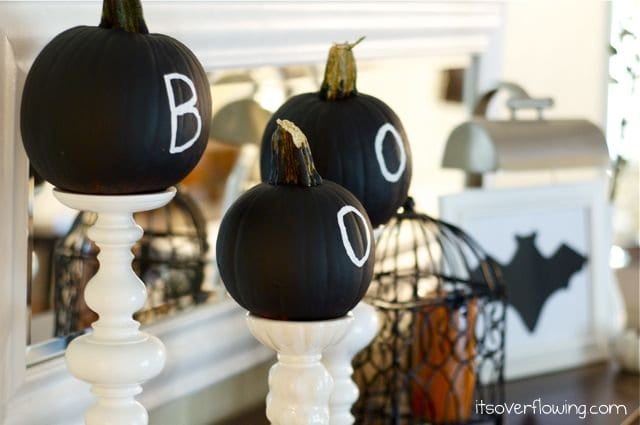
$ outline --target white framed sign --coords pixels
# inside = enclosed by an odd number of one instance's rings
[[[624,321],[624,312],[618,291],[608,264],[611,225],[605,183],[600,180],[588,183],[509,189],[487,189],[469,190],[459,194],[441,197],[440,201],[441,219],[458,225],[474,237],[491,257],[500,264],[507,289],[508,302],[506,332],[506,352],[505,375],[509,379],[574,367],[606,358],[608,354],[608,338],[621,329]]]

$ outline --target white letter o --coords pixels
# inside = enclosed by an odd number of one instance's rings
[[[396,128],[391,123],[386,123],[380,127],[376,135],[375,142],[375,154],[383,177],[389,182],[394,183],[399,180],[405,169],[407,160],[402,138]],[[388,169],[383,153],[383,142],[388,131],[392,134],[400,152],[400,163],[397,170],[393,173]]]
[[[354,265],[361,268],[369,258],[371,247],[371,238],[370,231],[365,218],[360,211],[359,211],[354,207],[350,205],[343,206],[338,212],[337,217],[338,225],[340,230],[342,241],[347,255]],[[366,230],[367,240],[367,246],[364,254],[362,258],[358,259],[349,240],[344,218],[348,213],[353,213],[360,218]]]

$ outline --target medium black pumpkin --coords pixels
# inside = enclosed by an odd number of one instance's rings
[[[56,36],[38,55],[26,79],[21,106],[21,126],[23,142],[32,165],[42,177],[63,190],[95,194],[120,194],[149,192],[162,190],[180,181],[196,165],[205,149],[208,138],[211,109],[210,89],[205,72],[193,53],[179,41],[165,35],[148,33],[139,0],[104,0],[102,20],[98,27],[80,26],[69,29]]]
[[[259,184],[243,194],[228,210],[221,223],[217,240],[216,255],[221,277],[230,295],[242,306],[256,315],[272,319],[291,320],[324,320],[344,316],[362,299],[372,278],[374,249],[371,225],[364,209],[355,196],[341,186],[321,178],[315,169],[306,138],[295,125],[287,121],[277,121],[278,125],[273,134],[271,146],[273,150],[271,172],[266,182]]]
[[[322,176],[339,184],[350,190],[363,204],[374,226],[386,223],[406,199],[412,173],[411,152],[402,124],[394,112],[383,102],[375,97],[356,92],[356,65],[352,50],[356,43],[335,44],[330,50],[323,83],[319,93],[306,93],[291,98],[274,113],[264,132],[261,151],[261,174],[263,181],[269,176],[271,160],[270,138],[276,126],[275,117],[294,121],[308,137],[318,171]]]

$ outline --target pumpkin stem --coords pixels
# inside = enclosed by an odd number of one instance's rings
[[[122,30],[133,33],[148,34],[149,32],[143,16],[143,12],[140,0],[103,0],[103,8],[101,21],[99,25],[101,28]]]
[[[363,36],[353,43],[336,43],[331,47],[326,64],[324,78],[320,92],[321,97],[326,100],[337,100],[346,98],[357,93],[356,84],[356,80],[357,72],[355,60],[352,49],[361,42],[365,37]]]
[[[306,137],[302,131],[291,121],[277,119],[277,127],[272,136],[271,145],[272,152],[271,161],[271,172],[267,183],[274,185],[296,185],[309,187],[322,184],[322,179],[316,170],[308,142]]]

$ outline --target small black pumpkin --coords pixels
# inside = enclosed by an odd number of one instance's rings
[[[338,184],[322,179],[315,169],[306,137],[293,123],[279,119],[270,144],[273,151],[271,172],[266,182],[258,184],[244,194],[229,208],[221,223],[217,240],[216,255],[221,277],[230,295],[243,307],[258,316],[282,320],[325,320],[344,316],[362,299],[371,281],[373,270],[374,243],[370,222],[364,209],[355,196]]]
[[[23,143],[32,165],[42,177],[62,190],[95,194],[120,194],[149,192],[162,190],[180,181],[197,164],[207,144],[211,112],[210,90],[206,74],[193,53],[179,41],[162,34],[149,34],[143,16],[140,0],[104,0],[100,26],[78,26],[62,32],[46,45],[35,60],[26,78],[21,107],[21,127]]]
[[[274,114],[263,135],[261,153],[261,174],[263,181],[269,176],[271,160],[270,138],[276,126],[275,117],[294,121],[308,137],[317,168],[321,175],[347,188],[362,202],[374,226],[386,223],[406,199],[411,178],[412,168],[410,149],[405,132],[398,117],[385,103],[375,97],[356,92],[356,65],[352,50],[359,41],[353,44],[346,43],[333,45],[329,52],[324,78],[320,92],[301,94],[286,101]]]

